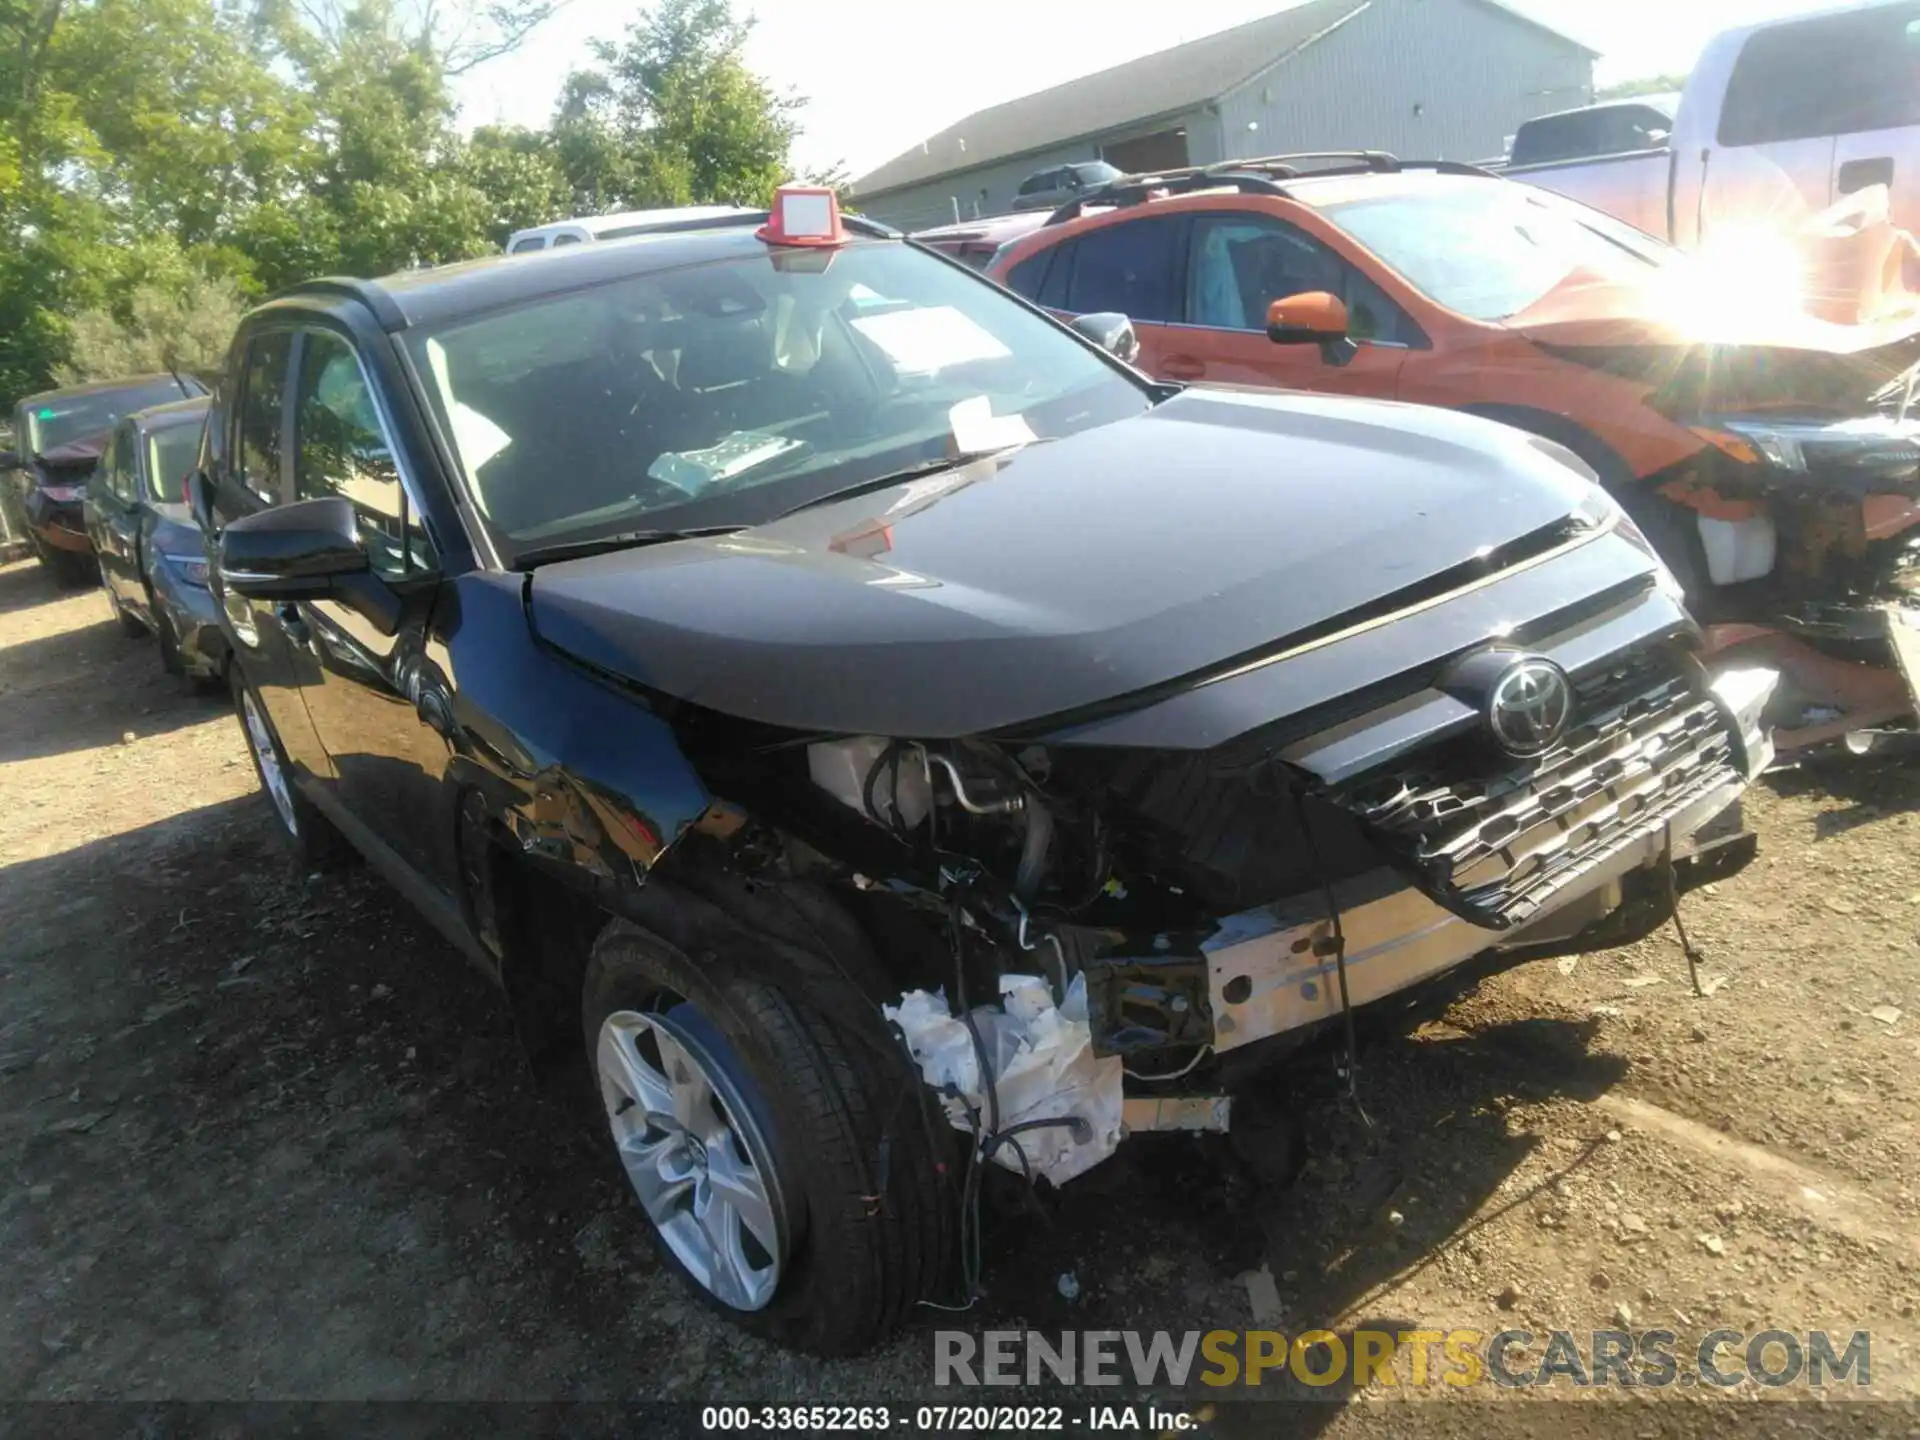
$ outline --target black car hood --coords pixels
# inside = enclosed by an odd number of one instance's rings
[[[667,695],[732,715],[808,731],[946,738],[991,731],[1127,696],[1265,649],[1563,519],[1590,494],[1585,473],[1559,448],[1490,422],[1435,409],[1313,396],[1191,389],[1140,416],[921,480],[811,508],[756,529],[540,567],[531,580],[531,621],[542,640],[591,665]]]

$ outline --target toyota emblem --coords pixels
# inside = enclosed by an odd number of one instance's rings
[[[1564,671],[1551,661],[1537,657],[1526,657],[1506,668],[1492,684],[1486,704],[1486,722],[1496,742],[1508,753],[1517,757],[1535,757],[1550,749],[1566,729],[1573,710],[1573,688]]]

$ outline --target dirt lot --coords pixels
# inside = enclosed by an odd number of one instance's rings
[[[371,877],[313,880],[288,870],[223,698],[196,697],[161,672],[151,645],[122,638],[97,593],[61,594],[31,565],[0,576],[0,1268],[0,1399],[902,1398],[929,1394],[935,1315],[868,1362],[818,1365],[740,1338],[693,1303],[655,1265],[621,1180],[589,1129],[526,1078],[503,1014],[482,980]],[[965,1327],[1348,1330],[1362,1323],[1472,1329],[1872,1330],[1872,1395],[1920,1400],[1914,1312],[1920,1301],[1920,765],[1773,776],[1749,802],[1764,858],[1687,907],[1714,994],[1696,1000],[1670,936],[1572,962],[1538,962],[1487,982],[1415,1034],[1370,1043],[1360,1073],[1369,1130],[1318,1062],[1297,1083],[1313,1101],[1312,1157],[1302,1183],[1278,1195],[1235,1181],[1186,1140],[1142,1140],[1061,1197],[1049,1224],[1001,1220],[991,1233],[990,1296]],[[1406,1427],[1405,1387],[1322,1409],[1330,1433],[1380,1434]],[[1473,1432],[1482,1421],[1444,1387],[1419,1421]]]

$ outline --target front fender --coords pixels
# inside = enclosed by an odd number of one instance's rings
[[[711,797],[683,753],[670,725],[646,701],[562,658],[536,640],[525,615],[522,576],[473,572],[451,583],[435,616],[451,679],[452,720],[457,738],[450,779],[480,796],[487,820],[518,850],[583,888],[635,884],[708,808]]]

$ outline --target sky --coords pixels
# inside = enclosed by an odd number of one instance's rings
[[[757,15],[748,60],[777,90],[807,97],[794,160],[812,170],[839,163],[855,178],[971,112],[1283,9],[1285,0],[973,0],[958,4],[919,0],[736,0],[737,9]],[[1735,25],[1833,6],[1833,0],[1515,0],[1513,6],[1601,51],[1595,75],[1599,84],[1688,69],[1707,38]],[[464,122],[545,125],[567,70],[588,61],[587,41],[615,37],[638,9],[618,0],[575,0],[514,55],[474,71],[461,82]]]

